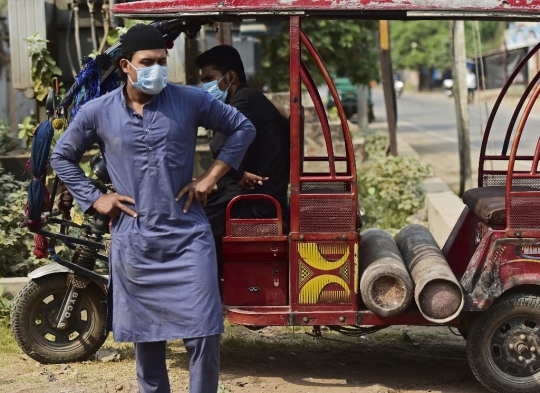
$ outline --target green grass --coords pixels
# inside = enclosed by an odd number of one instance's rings
[[[5,354],[13,354],[21,352],[16,343],[13,336],[11,331],[7,324],[0,322],[0,353]]]

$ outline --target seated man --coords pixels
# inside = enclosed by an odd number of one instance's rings
[[[231,46],[221,45],[207,51],[196,58],[196,66],[201,69],[201,79],[204,89],[226,103],[236,108],[252,122],[256,129],[256,136],[245,155],[241,166],[238,171],[231,171],[218,182],[218,190],[209,197],[205,210],[211,224],[216,243],[219,259],[221,238],[225,233],[225,211],[231,199],[240,194],[266,194],[275,198],[286,214],[287,192],[289,180],[289,156],[290,152],[289,131],[289,123],[263,93],[247,86],[243,63],[237,50]],[[275,207],[267,201],[246,201],[237,205],[232,213],[234,218],[264,218],[275,217]],[[217,132],[210,144],[212,155],[217,156],[226,139]]]

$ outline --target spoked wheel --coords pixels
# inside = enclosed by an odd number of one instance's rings
[[[15,299],[11,314],[12,331],[18,344],[25,353],[32,358],[42,363],[61,363],[85,360],[95,353],[102,345],[106,338],[105,329],[107,311],[106,302],[106,296],[100,288],[91,282],[81,293],[82,297],[79,301],[71,321],[65,329],[57,329],[57,317],[68,288],[68,279],[66,274],[56,274],[39,278],[28,283]]]
[[[471,369],[480,382],[492,392],[501,393],[531,393],[540,391],[540,297],[534,295],[516,294],[500,299],[491,308],[472,323],[467,337],[467,356]]]

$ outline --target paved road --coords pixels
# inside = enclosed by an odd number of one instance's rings
[[[431,93],[418,93],[406,91],[398,101],[398,133],[404,139],[420,154],[423,159],[432,165],[436,174],[444,180],[453,188],[457,190],[459,182],[459,168],[458,145],[454,105],[454,98],[447,98],[443,91]],[[486,105],[489,112],[495,100],[494,93],[483,102],[478,102],[469,105],[471,124],[470,131],[472,166],[474,179],[472,183],[476,184],[476,179],[479,151],[481,146],[483,130],[487,122]],[[504,100],[495,121],[488,149],[500,153],[505,133],[517,102],[517,98],[513,97]],[[524,131],[519,154],[532,154],[538,138],[540,126],[540,112],[537,106],[533,111]],[[386,116],[382,91],[376,89],[373,94],[374,110],[378,121],[386,121]]]

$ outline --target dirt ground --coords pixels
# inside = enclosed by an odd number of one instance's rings
[[[318,340],[297,329],[272,327],[253,332],[242,327],[228,325],[222,341],[222,360],[219,393],[260,392],[311,393],[333,392],[338,393],[400,393],[408,392],[475,393],[486,392],[470,371],[466,358],[465,340],[442,327],[392,327],[364,337],[347,337],[323,329],[323,338]],[[118,344],[109,339],[102,348],[116,350],[121,356],[120,360],[106,363],[94,360],[66,365],[42,365],[23,354],[8,336],[9,332],[3,329],[5,353],[0,354],[0,392],[21,393],[39,392],[46,393],[137,392],[133,348],[131,344]],[[169,343],[167,363],[173,392],[188,391],[188,356],[180,340]],[[403,339],[404,331],[408,335]]]

